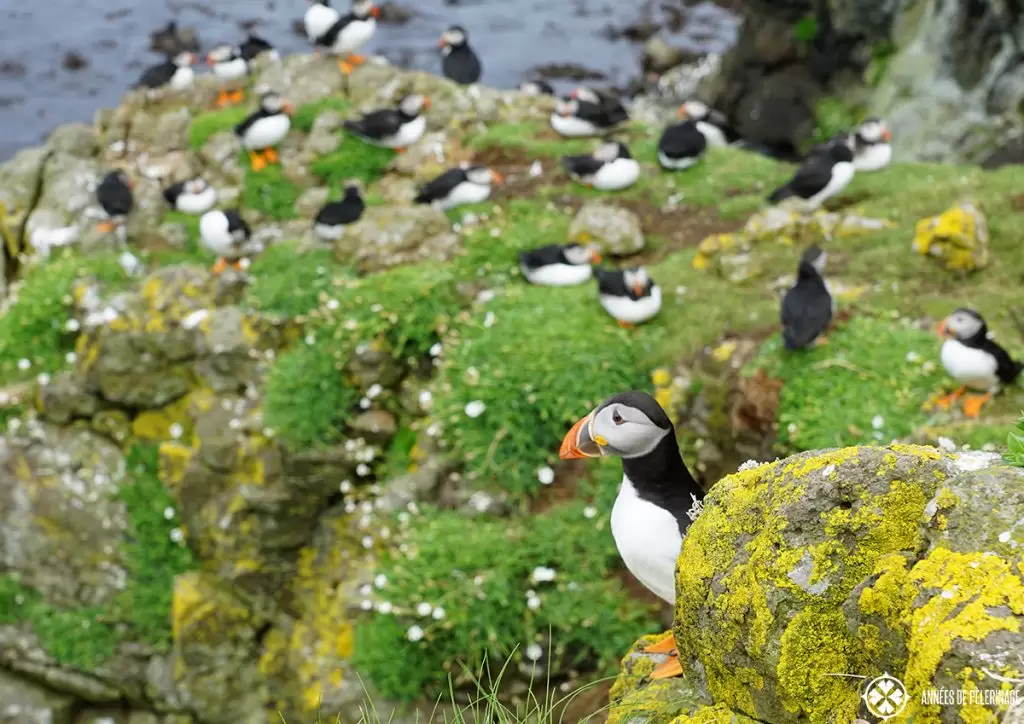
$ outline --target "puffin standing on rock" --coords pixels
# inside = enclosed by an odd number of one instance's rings
[[[821,153],[810,156],[801,165],[791,180],[771,193],[767,199],[774,204],[789,198],[801,199],[806,210],[811,211],[818,209],[824,202],[841,192],[850,182],[854,176],[853,153],[847,145],[842,143],[834,143]]]
[[[519,261],[520,269],[525,279],[533,284],[544,286],[570,286],[584,283],[593,276],[593,265],[601,263],[601,256],[596,247],[573,243],[566,245],[550,245],[519,253]]]
[[[694,100],[688,100],[679,107],[678,114],[681,119],[693,121],[709,146],[728,146],[740,140],[739,134],[733,129],[725,115],[700,101]]]
[[[482,73],[482,65],[476,53],[470,48],[466,31],[460,26],[452,26],[441,35],[439,46],[443,55],[442,66],[443,75],[458,84],[467,85],[478,82]]]
[[[611,531],[621,558],[633,576],[650,591],[669,604],[675,606],[675,572],[685,534],[703,510],[704,492],[688,470],[680,452],[672,423],[665,411],[650,395],[640,391],[628,391],[610,397],[573,425],[560,444],[559,458],[566,460],[614,455],[622,459],[623,477],[611,514]],[[644,649],[645,653],[667,654],[668,658],[656,667],[650,676],[655,680],[681,675],[682,671],[673,634],[669,630],[656,642]]]
[[[365,63],[366,57],[354,54],[367,43],[375,34],[377,22],[380,12],[371,0],[353,0],[351,12],[339,17],[321,34],[315,38],[314,43],[319,48],[324,48],[337,57],[339,68],[346,75],[351,74],[356,66]]]
[[[462,205],[483,202],[489,198],[494,184],[502,184],[504,179],[499,173],[483,166],[468,166],[468,167],[450,169],[422,186],[414,200],[418,204],[432,204],[443,210]]]
[[[276,49],[267,41],[263,38],[254,34],[250,33],[239,47],[240,54],[248,63],[267,52],[274,61],[280,60],[280,56]]]
[[[315,218],[314,225],[314,232],[321,241],[334,241],[340,238],[345,226],[354,223],[360,219],[365,209],[365,203],[357,187],[349,184],[345,189],[343,198],[338,201],[329,202],[322,207]]]
[[[222,86],[215,104],[219,107],[241,103],[244,99],[244,91],[237,86],[248,76],[250,69],[248,60],[241,54],[240,50],[228,44],[224,44],[216,47],[207,54],[206,62],[212,69],[215,76],[221,81]]]
[[[421,113],[432,106],[430,99],[419,94],[410,94],[401,99],[396,109],[383,109],[371,112],[356,120],[345,121],[343,127],[373,145],[396,149],[400,154],[407,147],[419,141],[426,131],[426,119]]]
[[[786,349],[793,350],[804,348],[816,343],[823,344],[828,341],[824,335],[835,315],[835,302],[823,277],[827,256],[823,250],[816,246],[812,246],[804,251],[799,264],[796,283],[784,295],[781,306],[782,335]]]
[[[168,87],[174,90],[183,90],[192,86],[195,74],[192,66],[197,60],[195,54],[188,52],[181,52],[162,63],[151,67],[144,71],[135,87],[155,90],[159,88]]]
[[[241,260],[250,254],[249,243],[251,236],[251,229],[237,210],[213,210],[204,214],[199,220],[200,236],[203,246],[218,256],[218,260],[213,268],[213,274],[221,274],[230,264],[234,269],[242,270]]]
[[[944,368],[961,386],[958,390],[937,400],[937,404],[944,409],[966,393],[969,387],[984,393],[967,396],[963,402],[964,414],[970,418],[977,418],[983,406],[1002,386],[1013,384],[1024,370],[1024,362],[1014,360],[1007,351],[990,338],[986,322],[977,311],[960,307],[939,324],[936,330],[940,337],[944,338],[940,353],[940,358]]]
[[[118,169],[107,173],[96,188],[96,198],[107,219],[98,225],[98,230],[103,233],[109,233],[123,223],[125,218],[134,209],[134,201],[133,190],[135,183],[123,170]]]
[[[598,292],[600,305],[624,328],[631,328],[652,318],[660,311],[662,300],[661,290],[643,267],[622,270],[605,270],[597,267],[592,271],[598,283]]]
[[[600,145],[591,155],[569,156],[562,157],[562,164],[571,178],[583,184],[599,190],[620,190],[631,186],[638,180],[640,173],[639,163],[631,156],[627,147],[622,142],[612,141]]]
[[[252,171],[260,171],[270,163],[279,162],[279,155],[274,147],[283,141],[290,131],[291,125],[290,115],[294,112],[291,104],[284,100],[275,92],[267,91],[261,96],[259,109],[234,128],[236,134],[241,140],[243,147],[248,149]]]
[[[203,178],[194,178],[189,180],[176,183],[164,189],[163,194],[164,198],[171,207],[180,212],[193,215],[203,214],[213,208],[216,202],[217,196],[215,189],[207,184]]]

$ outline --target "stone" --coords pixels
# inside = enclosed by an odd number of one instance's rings
[[[295,210],[298,215],[305,219],[313,219],[328,201],[330,199],[331,191],[328,187],[320,187],[310,189],[303,193],[297,200],[295,204]]]
[[[596,244],[602,252],[616,256],[626,256],[644,250],[645,243],[640,219],[638,215],[627,209],[598,201],[588,201],[580,209],[569,228],[569,241],[585,244]]]
[[[971,203],[961,203],[938,215],[920,220],[915,226],[913,249],[921,254],[935,257],[947,269],[953,271],[973,271],[987,267],[990,262],[989,236],[985,216]]]
[[[371,410],[360,414],[347,423],[352,431],[365,438],[381,443],[389,441],[397,433],[397,420],[393,414],[385,410]]]
[[[240,163],[239,158],[242,148],[238,138],[233,132],[225,131],[212,135],[199,151],[199,159],[216,180],[232,185],[241,185],[244,179],[245,170]]]
[[[645,71],[660,74],[681,64],[689,58],[689,54],[682,49],[672,45],[662,38],[656,36],[648,39],[643,45],[642,65]]]
[[[649,681],[657,656],[637,652],[651,638],[641,640],[626,658],[611,695],[611,724],[660,722],[687,715],[697,721],[779,722],[850,721],[865,714],[860,679],[826,675],[855,673],[872,678],[886,672],[903,682],[910,697],[903,717],[951,722],[961,718],[957,705],[924,705],[921,692],[931,688],[997,690],[1000,685],[981,671],[1009,672],[1024,646],[1024,577],[1016,565],[1024,539],[1017,523],[1024,514],[1024,470],[1007,466],[997,453],[947,454],[925,446],[893,445],[887,448],[858,447],[805,453],[729,475],[714,486],[684,540],[677,575],[674,635],[686,674],[673,680]],[[999,718],[993,705],[978,704],[971,713],[986,721]]]
[[[92,417],[101,409],[102,403],[98,398],[85,390],[81,382],[72,372],[65,371],[56,375],[48,384],[40,386],[38,393],[38,405],[43,416],[49,420],[64,426],[74,419]]]
[[[312,157],[324,156],[334,152],[341,146],[344,137],[341,132],[343,127],[344,119],[342,115],[335,111],[324,111],[317,116],[303,146],[303,150]]]
[[[311,55],[294,54],[283,58],[282,62],[269,64],[262,73],[258,73],[254,87],[262,86],[283,94],[296,108],[328,97],[345,95],[344,76],[339,72],[336,60],[328,56],[318,57]]]
[[[452,232],[450,222],[444,213],[428,205],[410,206],[375,206],[367,208],[358,222],[345,227],[344,232],[334,245],[336,255],[342,262],[355,262],[365,274],[401,265],[429,261],[448,261],[454,257],[461,245],[461,239]]]
[[[0,724],[72,724],[74,701],[71,697],[60,695],[20,678],[7,673],[0,669]]]

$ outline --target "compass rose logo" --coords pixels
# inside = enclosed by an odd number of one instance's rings
[[[862,697],[869,712],[884,721],[898,715],[906,708],[908,701],[908,695],[902,682],[886,672],[869,683],[866,687]]]

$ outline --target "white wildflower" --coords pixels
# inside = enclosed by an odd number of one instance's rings
[[[351,492],[353,488],[352,482],[348,480],[344,480],[339,484],[339,489],[342,494],[347,494]]]
[[[362,538],[362,544],[364,548],[369,549],[373,547],[373,538],[368,535]]]
[[[477,418],[484,413],[486,407],[485,403],[479,400],[475,400],[468,403],[465,407],[465,414],[471,418]]]
[[[382,573],[375,575],[374,581],[374,585],[378,588],[382,588],[386,586],[388,582],[386,575]]]
[[[591,506],[584,507],[583,516],[588,519],[592,519],[596,517],[598,511],[595,507]]]
[[[492,300],[496,297],[496,292],[490,289],[485,289],[477,293],[476,300],[479,304],[484,304]]]
[[[1008,543],[1011,539],[1011,535],[1010,531],[1003,531],[998,537],[999,542],[1004,543]]]
[[[173,423],[169,428],[169,433],[172,438],[177,439],[181,438],[184,432],[183,426],[179,423]]]
[[[422,602],[418,604],[417,609],[417,615],[424,617],[431,615],[433,609],[432,605],[426,602]]]
[[[555,472],[550,466],[545,466],[537,469],[537,476],[540,483],[544,485],[549,485],[553,483],[555,478]]]
[[[332,298],[327,301],[326,305],[328,310],[333,311],[337,310],[339,308],[340,304],[337,299]]]
[[[43,373],[37,376],[37,381],[40,386],[45,386],[49,384],[51,380],[50,374]]]
[[[170,531],[170,538],[173,542],[177,543],[181,543],[184,539],[184,535],[183,531],[179,528],[175,528]]]
[[[204,320],[209,316],[209,310],[205,309],[201,309],[191,313],[182,319],[181,323],[181,327],[185,329],[194,329]]]
[[[376,604],[376,608],[377,612],[386,615],[391,613],[393,607],[391,603],[387,601],[382,601]]]
[[[741,472],[754,469],[759,467],[764,463],[751,459],[743,463],[738,467],[738,471]]]
[[[361,608],[365,611],[369,611],[373,609],[373,602],[368,599],[364,599],[361,603]]]
[[[175,515],[175,511],[173,507],[168,506],[164,510],[163,515],[166,520],[172,520]]]
[[[541,601],[539,597],[535,596],[532,596],[527,599],[527,605],[530,610],[538,610],[541,605]]]
[[[18,369],[22,371],[26,371],[31,368],[32,362],[25,358],[21,358],[18,363]]]
[[[310,346],[315,344],[316,338],[314,334],[307,334],[304,339],[305,343]]]
[[[543,566],[537,566],[532,572],[530,577],[532,582],[536,583],[553,581],[556,576],[556,571],[551,568]]]
[[[879,430],[883,428],[885,423],[885,419],[880,415],[875,415],[872,419],[872,426],[875,430]]]
[[[437,607],[433,609],[433,610],[431,615],[433,619],[438,620],[445,618],[446,612],[442,607]]]
[[[421,640],[424,636],[424,630],[420,626],[416,625],[411,625],[407,631],[407,637],[410,642],[417,642]]]
[[[364,463],[360,463],[357,467],[356,470],[357,475],[361,477],[365,477],[369,475],[371,471],[370,467]]]
[[[921,358],[920,354],[915,351],[910,351],[906,354],[905,358],[908,363],[914,363],[918,362]]]
[[[442,343],[438,342],[431,346],[429,350],[429,354],[433,357],[437,357],[441,355],[443,348]]]
[[[354,501],[349,500],[345,502],[344,509],[345,513],[351,514],[355,511],[357,507]]]
[[[792,435],[793,434],[797,432],[798,428],[798,426],[794,423],[790,423],[787,427],[787,432]]]
[[[494,313],[489,311],[485,316],[483,324],[484,328],[489,328],[493,326],[496,320],[496,317]]]
[[[957,448],[955,443],[948,437],[940,436],[937,440],[937,446],[944,451],[949,452],[955,452]]]
[[[538,661],[543,655],[543,648],[538,644],[532,643],[526,647],[525,654],[526,657],[529,661],[534,662]]]
[[[65,323],[64,327],[66,331],[71,332],[77,332],[80,328],[80,324],[77,319],[71,318]]]
[[[424,390],[419,393],[418,398],[419,403],[421,407],[426,408],[430,407],[433,399],[431,391],[427,390]]]
[[[365,597],[371,596],[373,592],[373,587],[371,583],[367,583],[362,585],[359,589],[360,594]]]
[[[537,177],[543,175],[543,167],[540,161],[536,159],[531,165],[529,169],[529,175],[532,177]]]
[[[359,403],[360,408],[365,410],[370,408],[372,403],[370,399],[364,396],[361,399]]]
[[[127,275],[136,275],[142,271],[142,265],[138,258],[134,256],[131,252],[125,251],[119,256],[119,264]]]
[[[484,581],[484,577],[482,575],[478,575],[474,577],[473,582],[476,586],[480,586],[482,585]]]
[[[383,389],[381,385],[375,382],[367,391],[366,396],[372,399],[376,398],[382,393]]]
[[[65,359],[68,364],[74,364],[77,360],[77,354],[74,352],[69,352],[65,355]]]

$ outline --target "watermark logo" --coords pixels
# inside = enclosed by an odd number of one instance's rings
[[[862,697],[869,712],[883,721],[899,715],[907,706],[909,698],[902,682],[886,672],[867,684]]]

